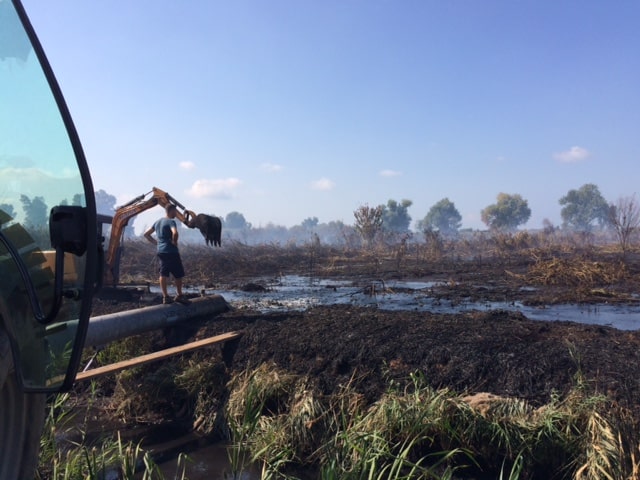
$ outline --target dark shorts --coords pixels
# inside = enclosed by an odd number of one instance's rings
[[[165,277],[169,277],[171,273],[177,280],[185,276],[183,267],[179,253],[158,253],[159,263],[159,270],[160,276]]]

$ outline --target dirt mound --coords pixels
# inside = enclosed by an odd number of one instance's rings
[[[391,382],[406,382],[410,373],[421,372],[432,386],[452,388],[461,393],[490,392],[497,395],[522,398],[536,404],[545,404],[553,393],[565,393],[578,382],[586,382],[587,387],[627,406],[640,405],[640,333],[616,330],[612,328],[563,322],[530,321],[518,313],[501,311],[475,312],[459,315],[437,315],[414,312],[387,312],[373,309],[335,306],[314,308],[303,312],[267,315],[254,312],[229,312],[203,326],[198,335],[207,335],[227,330],[245,330],[233,358],[233,369],[252,367],[272,361],[285,370],[307,376],[325,393],[331,393],[350,382],[371,401],[376,400]]]

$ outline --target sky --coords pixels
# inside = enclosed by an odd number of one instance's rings
[[[640,28],[640,3],[636,0],[603,1],[479,0],[232,0],[89,2],[85,0],[22,0],[55,73],[80,136],[96,190],[103,189],[122,203],[159,186],[191,210],[225,217],[230,212],[240,212],[255,228],[272,224],[290,227],[314,216],[322,223],[340,221],[352,225],[357,207],[386,204],[388,200],[412,200],[409,214],[416,225],[440,199],[449,198],[462,216],[462,228],[483,229],[479,213],[502,193],[522,195],[533,213],[524,228],[541,228],[544,220],[561,225],[559,198],[589,182],[597,185],[607,202],[636,194],[640,177]],[[164,212],[156,208],[135,220],[138,234]]]

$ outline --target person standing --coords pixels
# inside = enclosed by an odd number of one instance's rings
[[[144,234],[145,237],[148,241],[157,246],[157,254],[159,261],[159,281],[164,304],[169,304],[175,301],[187,305],[189,301],[182,291],[183,281],[185,274],[178,247],[178,239],[179,235],[175,219],[177,211],[177,206],[170,204],[165,207],[166,215],[154,223]],[[174,275],[173,276],[177,294],[173,299],[168,294],[168,286],[170,275]],[[152,236],[155,231],[157,239]]]

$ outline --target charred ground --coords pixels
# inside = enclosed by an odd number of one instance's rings
[[[330,394],[348,384],[360,391],[369,402],[374,402],[392,381],[402,385],[412,373],[420,372],[433,387],[446,387],[461,393],[488,392],[525,399],[537,405],[547,402],[553,394],[565,394],[578,382],[594,393],[606,395],[612,403],[631,410],[640,419],[640,332],[566,322],[530,320],[519,313],[499,310],[451,314],[383,310],[342,305],[271,314],[237,308],[213,319],[194,321],[150,338],[150,348],[155,349],[232,330],[244,330],[244,335],[236,345],[224,376],[269,362],[286,371],[306,376],[323,394]],[[569,302],[589,304],[637,302],[639,256],[631,252],[624,258],[608,247],[585,247],[495,246],[491,249],[435,255],[425,246],[402,251],[394,247],[366,253],[316,246],[296,247],[248,247],[236,244],[216,250],[195,247],[182,252],[192,286],[240,288],[250,284],[259,285],[264,278],[294,273],[320,277],[351,278],[367,289],[374,280],[397,278],[442,281],[432,294],[443,301],[481,300],[518,301],[538,305]],[[141,244],[132,244],[126,254],[122,269],[132,283],[154,282],[154,251]],[[143,306],[160,298],[136,297],[114,299],[104,295],[94,302],[94,315]],[[165,416],[182,409],[184,398],[167,399],[162,409]],[[218,355],[223,360],[220,349],[210,349],[206,355]]]

